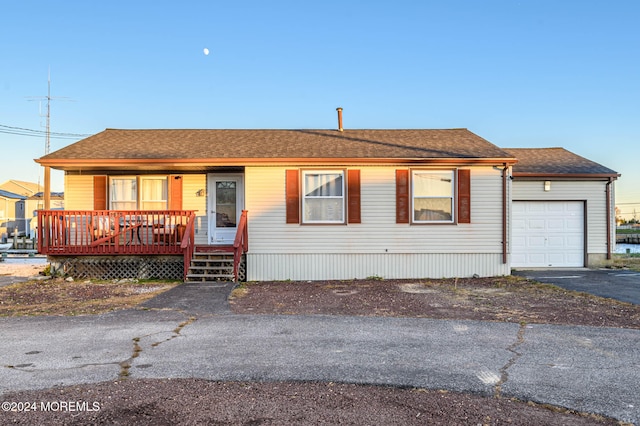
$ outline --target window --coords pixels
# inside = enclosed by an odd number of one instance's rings
[[[448,170],[414,170],[412,173],[412,199],[413,223],[452,223],[454,219],[454,171]]]
[[[167,196],[168,190],[167,179],[163,177],[143,177],[141,180],[140,209],[143,210],[162,210],[167,208]]]
[[[111,177],[109,185],[110,207],[113,210],[163,210],[167,208],[168,192],[168,183],[166,177],[150,176],[152,177]],[[138,183],[139,182],[140,189],[138,192]]]
[[[137,181],[135,177],[119,177],[119,178],[110,178],[110,202],[112,210],[137,210]]]
[[[345,204],[344,171],[340,170],[327,170],[325,171],[303,171],[302,178],[302,190],[303,198],[302,203],[303,219],[303,223],[345,223]]]

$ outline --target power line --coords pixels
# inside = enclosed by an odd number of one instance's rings
[[[16,135],[23,136],[30,136],[41,137],[46,136],[47,132],[42,130],[37,130],[11,126],[0,124],[0,133]],[[91,134],[68,133],[66,132],[48,132],[52,138],[63,139],[74,139],[86,137],[91,136]]]

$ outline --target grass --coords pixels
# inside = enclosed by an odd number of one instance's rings
[[[640,234],[640,228],[635,228],[637,229],[618,229],[616,230],[616,234],[626,234],[624,235],[631,234]]]
[[[618,268],[627,268],[631,270],[638,271],[640,272],[640,253],[632,253],[628,254],[614,254],[612,261],[612,266]]]

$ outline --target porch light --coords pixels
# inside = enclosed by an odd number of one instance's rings
[[[551,181],[544,181],[544,191],[547,192],[551,190]]]

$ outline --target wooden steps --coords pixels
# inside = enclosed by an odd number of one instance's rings
[[[200,282],[223,281],[234,281],[233,267],[234,263],[234,253],[224,249],[218,250],[205,249],[200,250],[197,246],[192,258],[186,280],[188,282]]]

